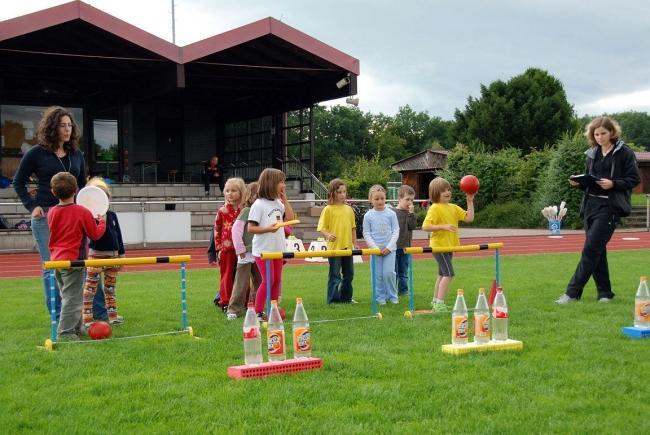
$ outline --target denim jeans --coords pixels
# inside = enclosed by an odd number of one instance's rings
[[[409,290],[408,287],[408,276],[409,254],[404,253],[403,249],[396,249],[395,271],[397,276],[398,295],[407,295]]]
[[[329,270],[327,292],[327,304],[342,302],[347,303],[351,302],[353,293],[352,282],[354,274],[353,263],[353,256],[348,257],[332,257],[328,258],[329,266]]]
[[[31,217],[31,224],[32,234],[42,262],[50,261],[49,240],[49,230],[47,218],[37,218]],[[96,319],[108,318],[104,300],[103,285],[101,281],[97,288],[97,292],[93,301],[93,312]],[[52,270],[47,270],[43,269],[42,273],[45,299],[46,304],[49,314],[51,311],[49,277]],[[61,304],[61,295],[55,279],[55,309],[57,320],[60,316]]]

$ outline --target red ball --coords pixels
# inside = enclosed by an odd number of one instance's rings
[[[91,324],[88,330],[88,334],[91,339],[96,340],[110,338],[112,334],[112,329],[109,323],[102,321],[96,321]]]
[[[459,186],[462,191],[467,194],[474,194],[478,192],[480,185],[480,183],[477,177],[473,175],[467,175],[462,177],[460,181]]]

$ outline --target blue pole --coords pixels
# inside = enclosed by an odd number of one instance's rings
[[[181,275],[181,293],[182,315],[182,329],[185,330],[187,329],[187,315],[186,292],[186,263],[182,262],[180,267]]]
[[[373,314],[377,314],[376,290],[375,281],[375,272],[374,274],[375,266],[375,258],[372,254],[370,257],[370,263],[371,285],[372,308],[372,310]]]
[[[414,293],[413,276],[413,272],[412,267],[413,269],[412,260],[412,255],[410,254],[406,254],[407,256],[408,261],[409,281],[409,308],[412,313],[414,310]]]
[[[55,272],[54,269],[51,269],[45,273],[49,273],[50,293],[50,304],[51,326],[51,338],[52,342],[56,342],[57,338],[57,327],[56,312],[55,291],[56,293],[55,280],[54,276]]]
[[[497,286],[500,286],[500,260],[499,249],[495,249],[495,269],[496,267],[495,276]]]
[[[267,290],[266,311],[267,319],[270,314],[271,300],[271,260],[266,260],[266,272]]]

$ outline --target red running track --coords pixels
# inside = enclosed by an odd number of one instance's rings
[[[573,252],[580,252],[584,241],[584,233],[564,235],[560,238],[551,238],[542,235],[534,236],[487,237],[465,238],[461,239],[461,244],[466,245],[499,242],[503,242],[504,246],[501,250],[501,255],[516,255]],[[13,254],[0,254],[0,278],[36,277],[41,275],[41,266],[40,259],[37,253],[17,253]],[[188,269],[201,269],[213,267],[209,265],[207,261],[206,248],[195,248],[149,249],[129,250],[127,257],[137,257],[183,255],[187,254],[192,256],[192,260],[188,265]],[[650,249],[650,232],[641,231],[639,232],[616,232],[607,246],[609,251],[622,250]],[[156,265],[137,265],[124,267],[123,271],[127,272],[161,270],[178,270],[179,264],[160,264]],[[456,253],[455,256],[485,256],[494,255],[493,250],[486,250],[464,253]],[[307,265],[320,263],[312,263],[299,259],[291,259],[289,263]],[[413,246],[423,246],[427,245],[427,240],[416,240]],[[414,258],[427,258],[432,254],[419,254]]]

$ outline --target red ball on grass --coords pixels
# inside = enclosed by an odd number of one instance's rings
[[[460,190],[467,194],[474,194],[478,192],[480,185],[480,183],[477,177],[473,175],[466,175],[462,177],[459,184]]]
[[[96,340],[110,338],[112,334],[112,329],[109,323],[102,321],[96,321],[91,324],[88,330],[88,334],[91,339]]]

